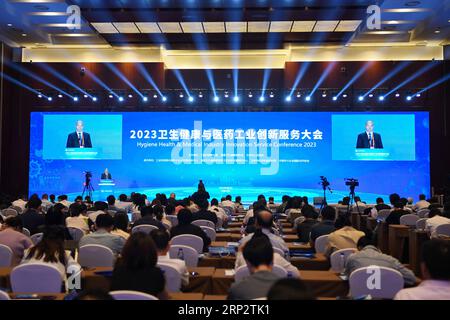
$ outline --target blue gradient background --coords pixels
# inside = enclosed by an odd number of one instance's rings
[[[353,113],[321,112],[182,112],[149,112],[145,113],[131,112],[118,113],[31,113],[29,193],[79,193],[83,187],[83,171],[93,171],[93,185],[97,185],[102,171],[107,167],[116,183],[116,189],[138,190],[148,188],[169,188],[194,187],[201,178],[208,187],[223,188],[265,188],[270,192],[271,188],[281,188],[293,190],[317,189],[320,195],[319,176],[326,175],[334,190],[348,190],[343,178],[354,177],[360,179],[360,186],[356,191],[377,194],[388,194],[392,192],[398,192],[405,196],[416,196],[420,193],[429,194],[430,183],[429,164],[429,137],[428,112]],[[268,165],[204,164],[190,164],[176,165],[172,163],[144,163],[143,158],[170,158],[171,148],[160,148],[140,149],[136,148],[136,140],[130,139],[130,130],[192,128],[196,120],[203,120],[203,129],[220,128],[241,129],[307,129],[311,131],[318,129],[323,132],[323,141],[317,140],[317,148],[280,148],[280,159],[309,159],[309,163],[280,163],[277,175],[265,176],[260,174],[260,169]],[[414,115],[415,134],[409,138],[415,141],[415,161],[332,161],[332,115],[344,115],[348,117],[380,117],[377,123],[383,120],[389,121],[389,117],[400,115]],[[114,134],[113,129],[107,125],[111,115],[122,115],[122,160],[44,160],[42,156],[43,142],[43,119],[45,115],[55,115],[73,118],[82,118],[86,116],[97,116],[96,125],[105,125],[108,134]],[[356,137],[352,133],[350,144],[354,146]],[[147,143],[153,140],[140,140]],[[64,139],[68,136],[64,130]],[[345,124],[351,120],[345,119]]]

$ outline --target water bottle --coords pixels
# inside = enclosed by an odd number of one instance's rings
[[[179,248],[177,255],[177,258],[184,261],[184,253],[182,248]]]
[[[341,271],[340,273],[341,275],[345,275],[345,257],[344,253],[340,253],[340,267]]]

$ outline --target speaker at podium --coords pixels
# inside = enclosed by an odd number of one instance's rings
[[[115,185],[115,181],[112,178],[112,176],[107,167],[101,175],[100,181],[98,185],[99,187],[100,192],[105,193],[113,193]]]

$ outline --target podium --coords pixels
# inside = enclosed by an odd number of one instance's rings
[[[83,160],[96,159],[99,153],[97,149],[98,148],[66,148],[65,151],[65,155],[66,159],[79,159]]]
[[[100,179],[100,181],[98,184],[98,189],[100,192],[101,193],[108,193],[108,195],[113,193],[116,184],[115,184],[114,180],[110,179]]]
[[[375,160],[389,160],[390,154],[391,153],[384,149],[355,149],[355,152],[352,160],[368,160],[366,161]]]

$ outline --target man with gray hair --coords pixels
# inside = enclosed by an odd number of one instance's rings
[[[81,120],[77,120],[76,123],[76,131],[72,133],[69,134],[67,139],[66,148],[92,148],[92,144],[91,139],[89,133],[85,132],[84,131],[84,122]]]
[[[365,125],[365,132],[359,134],[357,140],[356,148],[359,149],[383,149],[383,145],[382,141],[381,136],[380,134],[374,132],[374,123],[372,120],[368,120]]]

